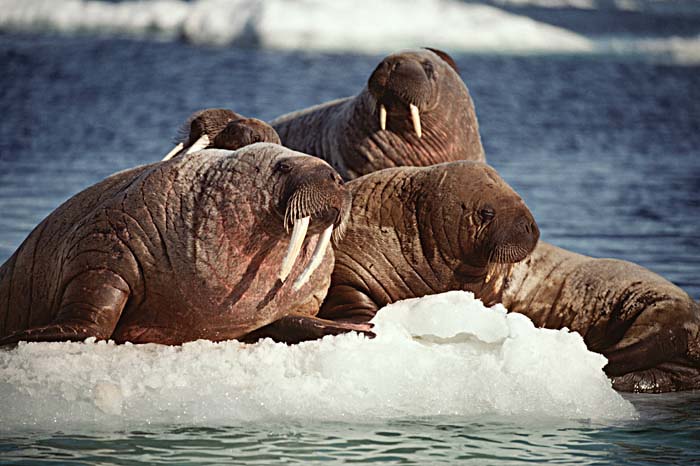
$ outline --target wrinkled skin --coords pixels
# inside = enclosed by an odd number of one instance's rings
[[[353,205],[346,235],[336,248],[336,262],[329,291],[318,317],[345,322],[366,323],[384,305],[400,300],[453,290],[470,290],[488,305],[502,302],[510,311],[526,314],[539,326],[557,329],[566,327],[581,334],[590,350],[602,353],[609,361],[605,369],[617,391],[662,392],[700,388],[700,306],[678,287],[650,271],[632,263],[611,259],[596,259],[573,253],[537,240],[537,234],[526,235],[527,215],[508,208],[503,219],[504,206],[518,205],[519,198],[501,181],[497,183],[486,167],[480,175],[468,172],[466,163],[460,172],[449,164],[432,167],[385,170],[354,180],[347,185],[353,194]],[[482,219],[485,204],[495,211],[490,230],[497,236],[513,230],[506,236],[513,245],[519,236],[524,243],[512,260],[485,264],[488,248],[499,242],[472,241],[465,246],[465,238],[478,238],[472,234],[465,234],[464,226]],[[440,167],[450,168],[443,179],[430,183],[416,181],[422,170],[436,170]],[[472,250],[472,260],[464,260],[463,250]],[[494,189],[502,191],[504,198],[494,197]],[[455,195],[468,200],[456,202]],[[463,220],[458,220],[460,210],[464,212]],[[481,164],[472,164],[472,172]],[[488,228],[480,234],[488,236]]]
[[[623,391],[654,392],[700,389],[700,306],[681,289],[658,275],[633,263],[612,259],[596,259],[561,249],[541,241],[532,254],[512,269],[503,294],[503,303],[510,311],[525,314],[539,326],[557,329],[566,327],[581,334],[590,350],[604,354],[609,361],[604,371],[611,377],[615,389]]]
[[[539,231],[530,212],[520,197],[485,163],[462,161],[422,168],[404,167],[384,170],[353,180],[347,184],[353,195],[352,208],[345,235],[335,248],[336,260],[329,291],[319,316],[331,320],[360,323],[369,321],[381,307],[399,300],[454,290],[470,290],[490,304],[500,301],[505,272],[516,262],[525,258],[534,248],[539,237]]]
[[[92,337],[120,342],[177,344],[198,339],[221,340],[241,338],[267,325],[284,341],[284,327],[291,327],[294,340],[307,327],[313,336],[322,332],[324,322],[314,317],[324,297],[333,265],[333,251],[328,248],[319,267],[297,292],[291,284],[308,264],[320,232],[331,224],[337,227],[346,221],[350,198],[337,173],[323,161],[271,144],[255,144],[235,152],[210,150],[117,173],[68,200],[40,223],[0,270],[0,344],[5,345],[23,341],[77,341]],[[311,216],[308,233],[288,278],[284,283],[276,277],[290,239],[284,223],[289,197],[300,191],[311,194],[317,201],[308,201],[309,210],[297,214]],[[328,333],[369,328],[331,324]]]
[[[169,158],[175,157],[186,154],[204,135],[208,138],[201,148],[210,148],[234,150],[259,142],[281,143],[278,134],[269,124],[254,118],[247,118],[228,109],[212,108],[198,111],[190,116],[179,132],[179,143],[177,151],[173,154],[169,154]]]
[[[346,179],[352,179],[381,169],[399,166],[426,166],[443,162],[461,160],[485,161],[485,157],[479,134],[477,119],[469,93],[449,55],[437,50],[421,49],[389,55],[380,63],[369,78],[367,86],[355,96],[337,100],[279,117],[272,122],[285,146],[322,158],[327,161]],[[422,135],[418,137],[411,120],[409,104],[414,104],[419,109]],[[380,128],[380,108],[383,104],[387,111],[386,130]]]

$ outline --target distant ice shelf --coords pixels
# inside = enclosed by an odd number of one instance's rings
[[[79,0],[0,0],[0,29],[28,31],[90,32],[100,34],[124,34],[134,36],[158,36],[166,38],[183,38],[195,44],[222,45],[236,43],[253,43],[269,48],[382,52],[403,48],[429,45],[456,51],[501,51],[506,52],[549,51],[588,52],[593,47],[589,40],[575,33],[486,5],[468,4],[455,0],[338,0],[331,2],[320,0],[199,0],[190,2],[166,0],[110,2]]]

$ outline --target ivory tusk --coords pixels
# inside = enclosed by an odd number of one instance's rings
[[[209,137],[205,134],[204,134],[194,143],[189,147],[185,153],[186,155],[203,149],[207,147],[210,143]]]
[[[305,238],[309,223],[310,218],[308,216],[295,221],[287,252],[283,260],[279,275],[280,280],[284,282],[288,276],[298,256]]]
[[[386,128],[387,112],[386,107],[382,104],[380,104],[379,116],[380,120],[380,126],[381,130],[385,130]]]
[[[330,241],[333,230],[333,225],[329,225],[322,233],[317,243],[310,262],[294,283],[293,287],[294,291],[298,291],[308,280],[312,274],[318,267],[321,263],[325,254]]]
[[[419,110],[417,106],[413,104],[410,104],[410,109],[411,117],[413,124],[414,130],[418,138],[421,138],[422,134],[420,118]]]
[[[181,151],[183,147],[183,143],[178,143],[172,150],[166,154],[162,161],[166,161],[169,160],[179,152]]]
[[[484,283],[489,283],[493,275],[494,271],[494,267],[495,266],[491,265],[488,270],[486,275]]]

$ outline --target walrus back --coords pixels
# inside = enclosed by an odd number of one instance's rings
[[[283,115],[275,119],[270,123],[277,132],[283,145],[293,150],[316,156],[323,159],[336,169],[343,168],[338,166],[343,160],[333,154],[337,151],[333,148],[337,136],[332,132],[336,125],[329,124],[345,117],[346,107],[353,101],[353,96],[334,100]]]

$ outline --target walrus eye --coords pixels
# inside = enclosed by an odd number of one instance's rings
[[[291,171],[292,167],[288,163],[284,162],[278,162],[275,168],[276,171],[280,171],[283,173],[288,173]]]
[[[422,63],[422,65],[427,77],[430,79],[432,79],[434,75],[435,71],[434,67],[432,63],[428,61],[426,61]]]
[[[340,185],[343,185],[344,183],[341,177],[336,173],[330,173],[329,176],[330,179],[336,183]]]
[[[493,219],[495,215],[495,210],[492,208],[484,208],[479,211],[479,215],[481,219],[485,222],[489,221]]]

